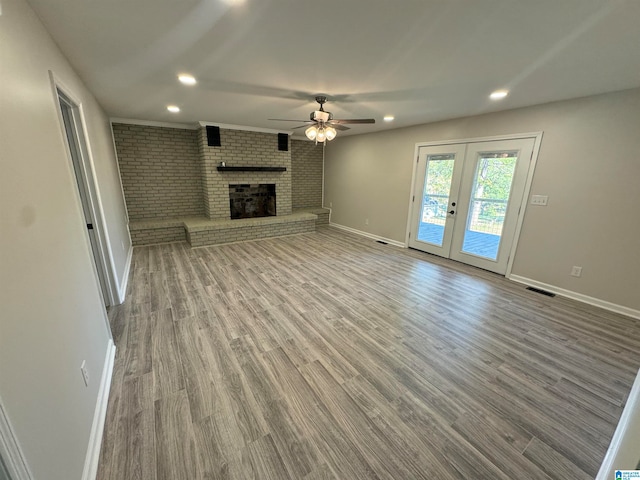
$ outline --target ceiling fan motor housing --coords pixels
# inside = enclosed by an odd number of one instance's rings
[[[331,113],[332,112],[320,111],[322,110],[318,110],[313,112],[310,114],[310,120],[320,122],[326,122],[332,119],[333,117]]]

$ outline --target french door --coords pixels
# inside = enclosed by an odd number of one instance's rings
[[[516,230],[519,211],[522,204],[535,138],[517,139],[420,147],[413,194],[409,247],[459,261],[501,274],[505,274]]]

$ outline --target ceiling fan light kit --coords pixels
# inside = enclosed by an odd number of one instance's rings
[[[282,119],[270,119],[277,121],[288,121],[301,122],[305,124],[293,128],[296,129],[306,127],[305,132],[306,137],[310,140],[321,143],[333,140],[337,135],[337,130],[349,130],[344,124],[374,124],[376,119],[334,119],[332,113],[324,110],[323,106],[328,97],[319,95],[314,98],[320,105],[319,109],[310,113],[309,121]]]
[[[337,131],[332,127],[326,127],[325,130],[325,132],[327,140],[331,141],[332,140],[336,137],[337,133]]]
[[[317,126],[313,125],[305,130],[305,134],[309,140],[314,140],[321,143],[325,142],[325,140],[330,141],[334,139],[337,135],[337,131],[333,127],[327,126]]]
[[[311,126],[305,130],[305,134],[309,140],[315,140],[317,135],[318,131],[316,126]]]

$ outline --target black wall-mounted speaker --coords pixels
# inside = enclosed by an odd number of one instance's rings
[[[284,133],[278,133],[278,150],[281,151],[288,151],[288,143],[289,145],[288,138],[288,134]]]
[[[221,146],[220,132],[220,128],[216,126],[206,126],[207,142],[208,146]]]

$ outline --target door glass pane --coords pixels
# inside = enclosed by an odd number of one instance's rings
[[[426,169],[423,195],[420,213],[420,221],[418,229],[418,240],[436,245],[442,246],[450,192],[455,158],[455,154],[439,154],[437,155],[428,155]]]
[[[496,152],[480,154],[477,162],[463,244],[462,252],[490,259],[497,260],[504,222],[517,159],[517,150],[508,152]]]

